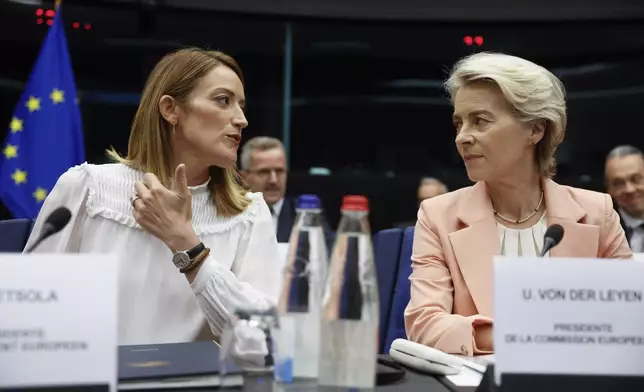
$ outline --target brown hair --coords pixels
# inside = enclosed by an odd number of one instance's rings
[[[236,61],[230,56],[218,51],[207,51],[196,48],[184,48],[164,56],[157,64],[150,74],[144,88],[139,106],[132,123],[128,146],[127,157],[122,157],[112,148],[107,150],[108,157],[131,168],[155,174],[164,186],[170,186],[175,169],[171,166],[172,148],[172,126],[162,117],[159,107],[159,101],[163,95],[168,95],[180,102],[185,102],[200,80],[213,69],[219,66],[228,67],[236,73],[243,83],[242,71]],[[235,166],[229,168],[209,167],[211,181],[209,185],[218,216],[233,216],[242,212],[252,202],[246,197],[247,190],[243,187]]]

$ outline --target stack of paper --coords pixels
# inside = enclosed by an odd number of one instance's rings
[[[454,355],[460,358],[467,363],[458,374],[445,377],[456,386],[461,387],[475,387],[479,385],[488,364],[494,363],[494,355],[487,355],[471,357],[468,356]]]

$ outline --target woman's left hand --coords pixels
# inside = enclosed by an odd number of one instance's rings
[[[181,164],[176,169],[172,184],[171,189],[164,187],[153,173],[146,173],[142,180],[135,183],[136,196],[133,203],[133,215],[137,222],[144,228],[167,245],[173,252],[190,249],[200,243],[192,227],[192,204],[191,195],[187,183],[185,165]]]

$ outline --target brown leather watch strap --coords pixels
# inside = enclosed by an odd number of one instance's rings
[[[192,270],[202,263],[208,256],[210,252],[210,248],[206,248],[195,257],[187,267],[180,269],[180,273],[184,273],[188,272]]]

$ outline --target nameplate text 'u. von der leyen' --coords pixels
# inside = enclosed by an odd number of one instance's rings
[[[117,286],[118,264],[114,255],[72,254],[0,254],[0,388],[44,387],[105,386],[105,390],[116,391],[117,363]]]
[[[615,375],[644,376],[644,263],[627,260],[549,258],[522,258],[496,257],[494,263],[494,326],[495,370],[497,374],[532,374]]]

